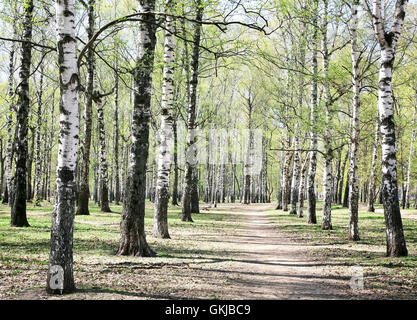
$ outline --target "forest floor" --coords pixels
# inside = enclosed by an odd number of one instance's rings
[[[404,212],[403,220],[409,254],[406,258],[385,258],[385,236],[383,224],[383,215],[378,209],[376,213],[360,212],[361,241],[354,243],[347,242],[347,209],[336,206],[332,207],[333,231],[320,231],[320,225],[307,225],[303,219],[274,208],[273,204],[221,204],[216,208],[207,208],[207,204],[200,204],[201,213],[193,215],[194,223],[184,223],[180,221],[180,207],[169,207],[169,224],[171,240],[156,239],[152,235],[153,213],[152,204],[148,202],[145,220],[148,243],[159,253],[157,258],[122,257],[114,255],[119,239],[120,206],[112,206],[113,213],[102,213],[97,206],[91,205],[91,216],[76,216],[74,231],[74,273],[77,290],[74,294],[59,296],[48,296],[44,290],[48,264],[50,228],[52,206],[45,202],[41,208],[28,203],[29,228],[10,228],[10,208],[0,205],[0,299],[346,299],[417,299],[417,211],[409,210]],[[358,275],[358,270],[363,272],[363,289],[350,286],[352,275]],[[319,202],[318,211],[318,222],[321,216]]]

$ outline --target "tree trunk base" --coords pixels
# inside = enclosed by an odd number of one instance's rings
[[[323,223],[322,226],[322,230],[332,230],[332,225],[328,223]]]
[[[150,247],[147,243],[146,239],[143,237],[139,237],[139,241],[134,241],[134,239],[130,239],[134,242],[125,240],[120,244],[118,249],[116,253],[116,255],[126,256],[147,257],[155,257],[157,256],[156,252],[152,249]]]
[[[307,219],[307,223],[310,224],[317,224],[317,219],[315,218],[310,217]]]
[[[90,215],[90,213],[88,212],[78,212],[77,210],[76,215]]]
[[[102,208],[101,209],[102,212],[111,213],[112,212],[109,206]]]
[[[403,246],[392,248],[393,247],[389,248],[387,246],[387,252],[386,256],[389,257],[404,257],[408,256],[408,251],[405,246]]]
[[[26,221],[18,221],[20,222],[12,223],[11,222],[11,227],[30,227],[29,223]]]
[[[194,222],[192,218],[190,217],[183,217],[182,216],[181,221],[186,222]]]
[[[155,238],[164,239],[171,239],[171,238],[168,232],[164,233],[155,233],[154,231],[154,236]]]
[[[90,215],[89,210],[88,201],[88,197],[86,198],[83,197],[83,193],[81,192],[80,192],[76,214],[77,215]]]

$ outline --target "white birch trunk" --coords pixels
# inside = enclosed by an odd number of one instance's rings
[[[192,222],[191,212],[192,192],[195,191],[196,185],[196,180],[193,179],[193,173],[196,169],[195,165],[197,154],[197,137],[195,132],[196,126],[196,114],[197,92],[199,68],[199,55],[201,36],[201,25],[198,21],[202,21],[204,8],[201,0],[196,0],[196,15],[195,19],[197,22],[194,27],[193,42],[193,48],[191,58],[191,77],[187,82],[189,97],[187,109],[187,126],[188,128],[187,139],[186,162],[184,176],[184,184],[182,202],[182,215],[181,220]],[[186,70],[186,75],[188,74],[188,70]]]
[[[405,15],[405,11],[408,1],[406,0],[397,0],[396,3],[394,17],[390,32],[385,31],[382,17],[381,0],[373,0],[372,15],[374,28],[381,50],[381,54],[378,87],[378,107],[381,127],[382,151],[382,196],[384,208],[384,213],[386,225],[387,255],[392,257],[405,256],[409,253],[406,247],[398,197],[397,174],[396,145],[395,127],[392,101],[392,88],[391,84],[396,45],[400,35]]]
[[[379,146],[380,126],[379,119],[377,119],[376,122],[375,134],[373,150],[371,163],[370,180],[368,194],[368,206],[367,211],[370,212],[375,212],[374,204],[375,200],[376,190],[376,163],[378,155]]]
[[[164,59],[162,94],[162,106],[160,132],[160,142],[158,156],[158,167],[154,213],[154,236],[161,238],[170,238],[168,230],[168,222],[167,218],[168,210],[171,164],[173,140],[173,126],[174,84],[175,42],[174,36],[175,28],[175,21],[170,17],[166,17],[165,26]],[[166,3],[168,13],[172,11],[173,5],[173,1],[171,0]]]
[[[414,157],[414,149],[415,151],[414,144],[415,144],[417,127],[416,120],[416,108],[414,108],[412,124],[412,131],[410,144],[410,148],[408,162],[407,174],[406,183],[405,205],[405,206],[408,210],[410,207],[410,201],[411,185],[410,181],[411,171],[412,162]]]
[[[299,138],[297,134],[294,137],[294,148],[296,151],[294,152],[293,171],[291,185],[290,211],[289,214],[296,214],[297,212],[297,203],[299,183],[300,169],[300,152],[296,150],[300,149],[299,148]],[[296,132],[298,132],[298,130],[299,126],[297,122],[296,128]]]
[[[297,204],[299,191],[300,177],[300,152],[295,150],[293,172],[291,186],[291,200],[290,198],[291,205],[290,214],[297,214]],[[300,31],[301,34],[299,56],[300,69],[304,68],[305,60],[305,47],[306,43],[305,38],[306,30],[306,26],[305,22],[301,22]],[[303,106],[304,84],[304,75],[300,73],[298,77],[298,112],[300,116],[302,111]],[[294,149],[298,150],[300,145],[299,130],[300,126],[298,118],[295,129],[294,145]]]
[[[309,161],[309,157],[307,155],[306,158],[302,167],[301,171],[300,184],[298,192],[299,207],[298,209],[297,216],[300,218],[304,217],[303,216],[304,203],[305,185],[306,175],[307,165]]]
[[[8,89],[9,109],[7,113],[6,119],[7,125],[7,139],[6,162],[6,190],[4,199],[8,202],[9,206],[11,206],[13,201],[13,195],[12,172],[13,150],[13,134],[12,130],[13,124],[13,114],[15,106],[13,102],[14,96],[13,79],[14,81],[14,64],[15,44],[13,43],[10,53],[9,62],[9,78]]]
[[[310,155],[307,182],[307,223],[312,224],[317,224],[316,211],[315,181],[317,162],[317,134],[315,126],[317,109],[318,107],[318,63],[317,59],[318,45],[318,27],[316,26],[318,21],[318,12],[317,8],[318,4],[317,0],[314,2],[314,17],[313,22],[314,26],[313,37],[312,60],[312,67],[313,77],[311,89],[310,116],[310,146],[311,150]]]
[[[108,173],[108,168],[106,146],[106,137],[104,119],[104,111],[103,109],[104,105],[102,99],[99,97],[95,97],[95,102],[97,110],[97,114],[99,137],[99,154],[100,162],[99,160],[100,183],[100,199],[101,211],[106,212],[111,212],[109,205],[109,197],[108,180],[109,182]]]
[[[155,256],[156,254],[150,247],[146,240],[144,221],[145,214],[146,178],[146,169],[149,151],[149,124],[151,113],[151,105],[152,77],[154,65],[154,54],[156,42],[156,35],[155,16],[151,14],[142,15],[142,22],[139,26],[137,34],[138,42],[137,50],[136,65],[133,73],[134,83],[134,92],[132,119],[131,126],[131,140],[128,169],[125,187],[125,193],[123,197],[123,209],[120,226],[120,239],[117,254],[122,255],[145,256]],[[155,0],[142,0],[137,2],[137,8],[138,12],[153,12],[155,8]]]
[[[73,226],[75,211],[75,189],[76,185],[75,176],[78,151],[79,117],[78,95],[79,79],[76,52],[74,0],[56,0],[56,15],[58,59],[60,74],[60,89],[61,93],[58,156],[56,175],[56,191],[55,204],[52,216],[51,241],[47,287],[48,293],[66,293],[75,291],[73,272]]]
[[[40,79],[38,95],[37,123],[36,128],[36,150],[35,173],[35,191],[34,195],[35,205],[39,206],[42,199],[41,188],[41,178],[42,174],[41,163],[41,122],[43,102],[42,100],[43,94],[43,75],[44,69],[42,64],[40,71]]]
[[[328,21],[327,17],[328,11],[328,0],[324,0],[324,12],[322,30],[322,43],[323,65],[324,86],[325,104],[325,122],[324,145],[325,151],[323,167],[323,200],[322,223],[322,229],[327,230],[332,229],[331,216],[332,190],[332,173],[333,151],[331,148],[331,144],[332,138],[330,128],[332,122],[331,103],[330,85],[328,79],[329,73],[328,68],[329,60],[329,56],[327,40],[327,33]]]
[[[21,21],[22,39],[25,40],[20,46],[20,58],[19,81],[17,88],[16,123],[16,128],[14,140],[15,162],[15,168],[13,192],[13,199],[11,209],[11,225],[17,227],[24,227],[29,226],[26,215],[26,204],[28,187],[27,178],[30,177],[27,163],[29,159],[28,148],[28,118],[30,106],[30,78],[32,50],[32,46],[30,42],[32,38],[33,8],[34,10],[33,0],[26,0],[22,2],[23,8],[23,16]]]
[[[352,64],[353,104],[353,113],[352,126],[349,175],[350,182],[349,203],[349,240],[357,241],[360,240],[358,224],[358,202],[359,192],[358,188],[359,184],[358,170],[359,150],[360,128],[360,93],[359,56],[357,40],[358,12],[359,0],[355,0],[352,6],[351,42],[352,50],[351,54]]]

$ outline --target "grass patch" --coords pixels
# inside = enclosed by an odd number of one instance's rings
[[[173,283],[172,274],[186,269],[188,263],[213,263],[227,259],[230,252],[219,247],[216,242],[207,241],[204,237],[220,236],[224,234],[230,234],[241,225],[237,216],[229,214],[202,210],[201,214],[193,214],[194,223],[181,222],[181,207],[170,206],[168,215],[171,240],[156,239],[152,236],[153,224],[153,203],[146,202],[145,227],[148,243],[158,253],[158,258],[119,257],[114,255],[120,238],[119,226],[123,207],[111,205],[112,213],[103,213],[94,203],[90,203],[90,215],[75,216],[74,231],[74,271],[77,287],[84,290],[116,295],[130,295],[132,290],[136,293],[131,297],[160,297],[175,291],[187,296],[194,296],[191,291],[193,281],[191,277],[176,287]],[[53,208],[50,203],[44,202],[40,208],[28,203],[27,217],[30,225],[28,228],[15,228],[10,226],[10,207],[0,204],[0,298],[22,293],[29,288],[43,290],[48,265],[50,242],[51,215]],[[204,297],[209,298],[213,292],[199,292]]]
[[[374,213],[367,212],[365,207],[361,207],[359,213],[359,231],[361,240],[354,242],[348,240],[348,209],[338,206],[332,206],[332,220],[333,230],[321,230],[321,216],[322,204],[320,200],[317,204],[317,225],[310,225],[306,223],[306,217],[299,218],[281,210],[270,210],[266,212],[273,225],[295,241],[312,244],[311,257],[328,262],[335,266],[362,266],[365,271],[365,279],[368,287],[386,291],[393,290],[401,295],[403,293],[409,295],[411,291],[416,295],[417,283],[417,220],[408,216],[417,214],[417,210],[405,210],[402,217],[406,242],[409,254],[407,257],[393,258],[386,257],[385,220],[381,209]],[[378,210],[383,208],[381,206],[377,206]]]

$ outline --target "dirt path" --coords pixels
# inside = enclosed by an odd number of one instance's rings
[[[351,276],[347,270],[340,270],[321,262],[313,261],[307,257],[306,251],[310,248],[304,244],[297,244],[287,238],[273,226],[263,212],[272,206],[258,205],[252,205],[239,208],[239,214],[243,214],[246,218],[245,229],[227,239],[234,248],[246,253],[244,259],[237,260],[233,267],[240,273],[240,278],[235,285],[240,285],[241,299],[350,299],[356,297],[359,292],[353,292],[349,285]]]

